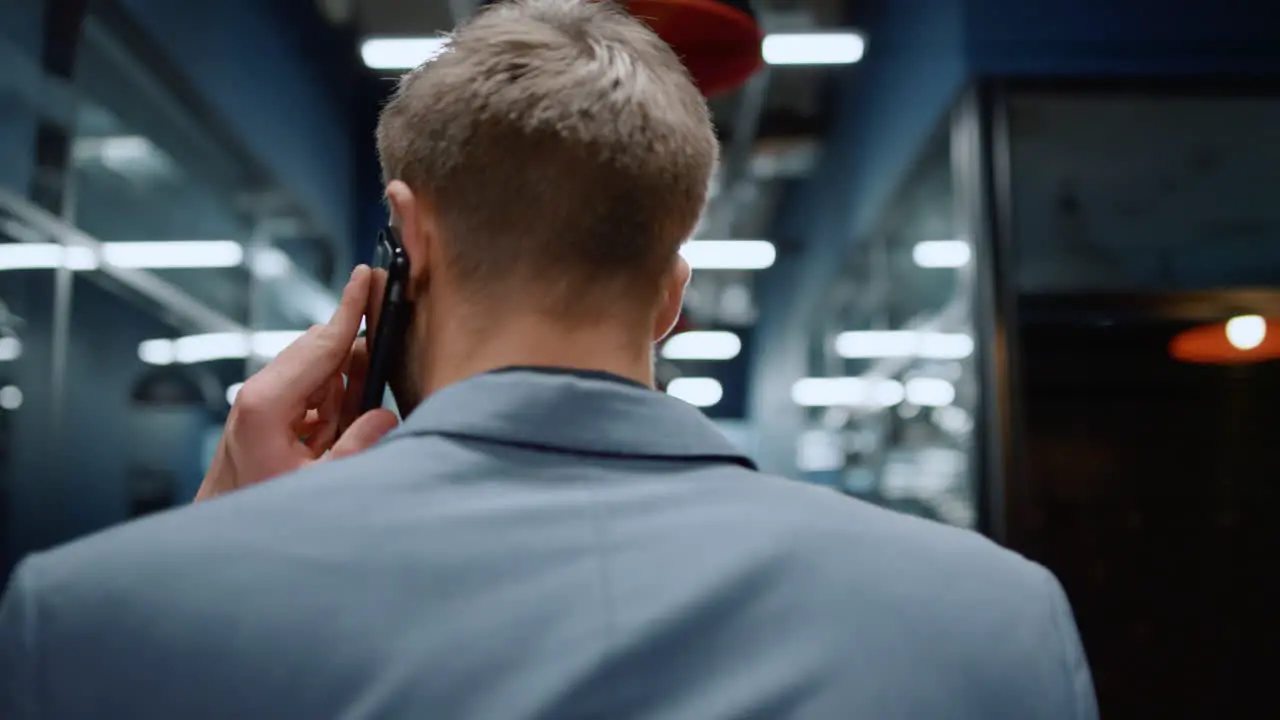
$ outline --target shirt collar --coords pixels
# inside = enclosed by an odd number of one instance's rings
[[[678,459],[729,462],[756,469],[754,462],[733,445],[703,413],[685,402],[632,381],[609,373],[553,368],[512,367],[472,377],[432,393],[387,439],[434,434],[586,455],[652,459]]]

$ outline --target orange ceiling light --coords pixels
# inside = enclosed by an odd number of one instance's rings
[[[710,97],[737,89],[763,66],[761,46],[763,35],[747,0],[626,0],[625,6],[632,15],[648,24],[680,56],[695,82],[705,96]]]
[[[1177,360],[1190,363],[1227,365],[1240,365],[1280,359],[1280,322],[1257,315],[1240,315],[1223,322],[1200,326],[1184,331],[1173,338],[1169,346],[1170,355]]]

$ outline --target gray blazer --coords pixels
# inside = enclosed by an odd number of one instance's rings
[[[476,377],[438,392],[377,447],[356,457],[323,464],[224,498],[152,516],[27,559],[15,574],[0,615],[0,718],[197,720],[371,718],[508,720],[602,718],[717,720],[723,718],[1089,720],[1097,714],[1089,673],[1063,589],[1049,572],[973,533],[884,511],[825,489],[759,473],[697,410],[671,397],[609,377],[514,369]]]

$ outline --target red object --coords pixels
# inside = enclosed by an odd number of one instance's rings
[[[624,4],[631,14],[645,22],[676,51],[683,61],[700,90],[708,97],[735,90],[763,66],[761,51],[762,33],[751,12],[732,5],[742,4],[741,0],[729,4],[712,0],[629,0]]]
[[[1268,318],[1268,330],[1259,346],[1246,350],[1240,349],[1231,344],[1227,338],[1225,321],[1196,327],[1179,333],[1170,343],[1169,352],[1174,359],[1184,362],[1204,364],[1237,365],[1280,359],[1280,324]]]

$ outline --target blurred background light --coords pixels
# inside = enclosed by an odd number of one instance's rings
[[[852,64],[861,60],[865,53],[865,40],[861,35],[851,32],[826,32],[822,33],[792,33],[767,35],[763,40],[762,53],[765,62],[771,65],[837,65]]]
[[[771,65],[843,65],[857,63],[865,54],[866,43],[862,36],[853,32],[821,32],[817,33],[776,33],[767,35],[762,41],[761,50],[764,61]],[[414,68],[433,59],[446,49],[448,42],[446,37],[369,37],[361,44],[360,55],[367,68],[378,70],[406,70]]]
[[[692,405],[703,408],[711,407],[719,403],[723,396],[723,388],[720,382],[714,378],[704,377],[684,377],[674,379],[667,385],[667,393]]]
[[[239,383],[234,383],[227,388],[225,396],[228,405],[234,405],[234,404],[239,392],[243,388],[244,382],[237,382]]]
[[[912,257],[915,264],[923,268],[957,268],[965,266],[970,262],[972,254],[970,244],[965,240],[955,239],[953,240],[935,240],[918,242],[912,249]]]
[[[801,379],[794,383],[791,394],[794,404],[806,407],[831,407],[880,408],[891,407],[903,402],[904,390],[901,383],[894,379],[863,377],[812,377]]]
[[[292,331],[260,331],[249,333],[210,333],[186,336],[173,339],[162,338],[145,340],[138,345],[138,358],[149,365],[192,364],[221,360],[246,359],[253,357],[269,360],[302,335],[304,331]]]
[[[1241,350],[1251,350],[1258,347],[1266,339],[1267,327],[1265,319],[1257,315],[1243,315],[1231,318],[1226,324],[1225,331],[1227,338],[1231,345]]]
[[[680,253],[694,270],[760,270],[772,266],[776,258],[776,250],[773,244],[766,240],[691,240],[682,247]]]
[[[367,68],[379,70],[406,70],[414,68],[436,57],[446,48],[448,42],[446,37],[377,37],[367,39],[362,43],[360,53]]]
[[[944,379],[917,377],[909,380],[905,383],[905,398],[908,403],[924,407],[939,407],[948,406],[955,401],[956,393],[954,386]]]
[[[969,357],[974,351],[974,341],[971,335],[963,333],[906,330],[892,331],[877,331],[849,331],[838,334],[835,341],[836,352],[843,358],[853,359],[900,358],[915,357],[938,360],[957,360]]]
[[[734,358],[741,352],[742,343],[737,334],[729,331],[689,331],[674,335],[663,344],[661,353],[664,358],[675,360],[726,360]]]

